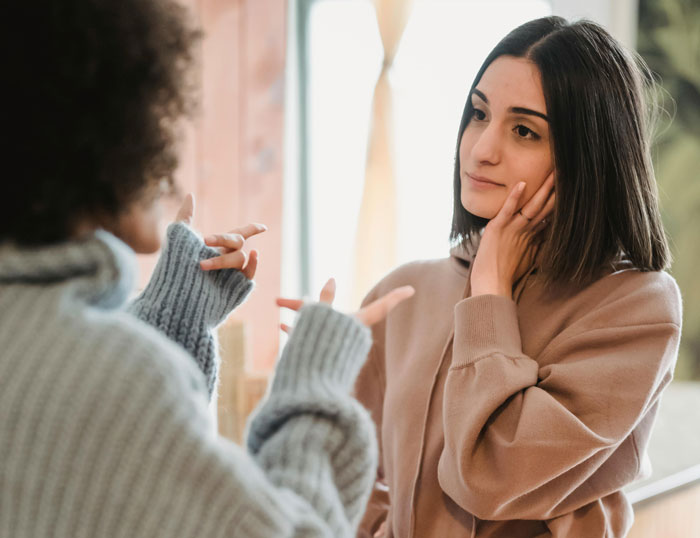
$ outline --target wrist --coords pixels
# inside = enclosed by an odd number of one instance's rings
[[[501,283],[496,283],[476,284],[472,283],[471,292],[471,296],[474,297],[484,295],[493,295],[505,297],[505,298],[512,299],[512,286]]]
[[[327,390],[334,394],[349,393],[371,346],[371,331],[355,317],[341,313],[322,303],[314,303],[303,307],[300,311],[294,328],[278,362],[272,385],[272,391],[293,392],[301,391],[310,392]]]

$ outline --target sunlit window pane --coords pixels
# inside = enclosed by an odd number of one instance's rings
[[[519,1],[419,0],[415,4],[391,74],[394,91],[394,126],[396,158],[398,215],[398,263],[424,258],[444,257],[448,254],[452,201],[452,171],[457,131],[467,91],[479,66],[492,47],[509,31],[524,21],[551,14],[550,2],[541,0]],[[381,67],[382,50],[373,7],[369,1],[345,0],[327,0],[315,3],[309,19],[309,163],[311,276],[312,289],[318,289],[328,276],[335,276],[339,283],[337,305],[346,309],[356,307],[351,301],[354,240],[362,193],[373,89]]]

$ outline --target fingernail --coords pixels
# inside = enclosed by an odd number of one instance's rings
[[[519,191],[523,191],[526,185],[526,183],[524,182],[520,182],[518,185],[518,189]]]
[[[216,240],[216,236],[211,235],[204,238],[205,243],[209,243],[217,241]]]
[[[208,260],[202,260],[200,263],[201,268],[203,269],[207,269],[212,267],[213,263],[211,260],[207,259]]]

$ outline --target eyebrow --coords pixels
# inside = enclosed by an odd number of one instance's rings
[[[544,114],[540,112],[527,108],[521,107],[511,107],[508,111],[518,114],[530,115],[538,117],[543,119],[548,122],[548,117]],[[474,88],[471,92],[476,95],[480,98],[487,104],[489,103],[488,99],[485,94],[478,89]]]

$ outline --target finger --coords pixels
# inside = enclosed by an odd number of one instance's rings
[[[242,272],[245,277],[250,280],[253,280],[257,269],[259,253],[254,249],[250,251],[248,261]]]
[[[336,282],[334,278],[330,278],[326,283],[322,289],[320,295],[320,302],[325,303],[330,305],[333,301],[335,296],[336,290]]]
[[[244,239],[247,239],[253,236],[267,231],[267,226],[263,224],[256,223],[252,223],[241,227],[234,229],[229,232],[232,234],[237,234],[243,236]]]
[[[511,219],[519,207],[519,201],[526,186],[525,182],[518,182],[508,195],[501,209],[496,216],[494,220],[505,223]]]
[[[555,192],[551,191],[544,204],[541,210],[537,213],[533,219],[534,222],[539,222],[551,215],[554,209],[556,198]]]
[[[373,536],[375,538],[381,538],[385,535],[386,529],[386,521],[383,521],[375,532]]]
[[[531,219],[531,223],[534,225],[540,221],[537,217],[544,207],[548,200],[550,195],[553,191],[554,181],[554,172],[552,172],[546,179],[540,187],[530,199],[525,203],[521,209],[522,213],[528,218]]]
[[[286,308],[297,311],[303,307],[305,301],[297,299],[277,298],[275,302],[279,307]]]
[[[384,319],[389,312],[401,302],[414,295],[415,289],[411,286],[404,286],[395,289],[373,302],[366,306],[358,312],[357,316],[365,325],[370,326]]]
[[[555,193],[552,191],[540,213],[533,219],[534,229],[535,232],[538,232],[547,226],[549,217],[550,217],[554,209],[555,205]]]
[[[281,330],[288,334],[290,333],[292,328],[289,325],[282,323],[280,325]]]
[[[183,202],[175,218],[175,222],[182,222],[189,225],[192,221],[194,215],[195,203],[194,197],[192,193],[188,193],[185,197]]]
[[[211,247],[221,247],[233,251],[241,249],[245,243],[245,239],[241,234],[227,233],[225,234],[218,234],[210,235],[204,238],[205,244]]]
[[[236,269],[241,270],[245,267],[248,259],[248,255],[245,251],[239,250],[234,252],[223,254],[219,256],[207,259],[200,262],[200,265],[203,270]]]

